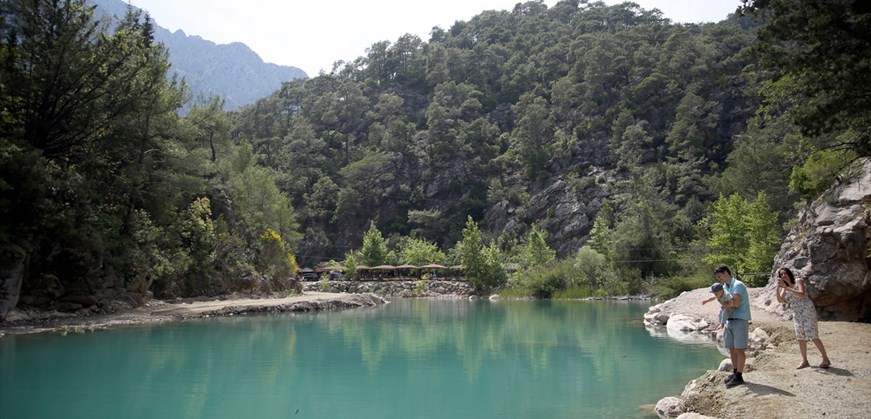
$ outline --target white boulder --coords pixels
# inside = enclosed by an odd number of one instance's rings
[[[677,397],[669,396],[671,397],[666,397],[658,401],[655,406],[655,411],[658,417],[664,419],[671,418],[675,418],[679,416],[683,413],[685,408],[683,400]]]

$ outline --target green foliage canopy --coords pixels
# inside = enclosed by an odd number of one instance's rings
[[[463,233],[463,239],[456,246],[456,251],[460,262],[464,267],[464,275],[478,292],[484,292],[500,286],[506,281],[506,275],[501,262],[501,256],[498,247],[493,244],[485,245],[477,224],[472,218],[468,217]]]
[[[388,258],[388,250],[387,243],[381,233],[375,225],[374,222],[370,222],[370,228],[364,235],[362,240],[363,244],[360,254],[360,262],[370,267],[385,264]]]
[[[437,244],[423,239],[412,237],[403,237],[400,241],[399,258],[402,263],[418,266],[429,264],[443,264],[446,259],[445,254],[439,249]]]
[[[732,267],[736,273],[763,273],[769,271],[777,244],[780,240],[776,214],[771,211],[767,203],[765,194],[760,192],[752,203],[736,194],[726,197],[721,196],[713,205],[712,213],[704,222],[710,229],[711,235],[707,243],[712,252],[703,258],[707,264],[711,266],[722,264]]]
[[[0,190],[0,248],[11,243],[28,251],[30,279],[50,275],[58,278],[67,292],[146,293],[151,289],[160,297],[222,293],[241,288],[244,278],[255,279],[270,272],[258,272],[259,237],[272,228],[284,238],[275,247],[293,248],[300,235],[289,198],[277,188],[275,172],[258,165],[250,146],[235,143],[231,134],[231,117],[221,109],[222,101],[214,98],[193,106],[184,119],[177,115],[185,94],[184,86],[166,77],[169,66],[165,46],[153,43],[153,26],[149,18],[130,11],[118,21],[98,22],[84,0],[11,0],[0,3]],[[25,292],[35,285],[25,280]],[[282,250],[282,260],[293,260]]]

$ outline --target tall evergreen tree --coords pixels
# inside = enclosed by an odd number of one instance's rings
[[[360,262],[368,266],[375,266],[385,264],[388,258],[388,252],[387,243],[378,229],[372,221],[368,231],[363,235],[362,242],[362,248],[360,254]]]

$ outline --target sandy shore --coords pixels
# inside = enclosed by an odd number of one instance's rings
[[[820,322],[820,335],[833,366],[826,369],[819,368],[820,356],[815,347],[809,343],[808,356],[812,367],[799,370],[794,369],[801,360],[791,321],[769,312],[758,306],[751,306],[752,319],[750,329],[761,328],[770,335],[765,348],[748,354],[747,366],[744,377],[747,384],[726,390],[723,381],[728,373],[715,371],[719,365],[712,365],[710,371],[688,384],[682,395],[661,395],[683,397],[688,411],[711,417],[731,418],[746,417],[775,418],[809,418],[814,417],[871,418],[871,324],[843,322]],[[700,301],[711,295],[706,288],[685,293],[662,304],[663,311],[706,320],[713,324],[718,309],[716,304],[701,305]],[[751,302],[755,302],[760,289],[751,289]]]

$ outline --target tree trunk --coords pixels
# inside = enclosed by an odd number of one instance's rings
[[[26,251],[22,247],[12,244],[0,247],[0,321],[4,321],[9,311],[17,305],[20,295],[21,287],[26,270],[28,256]]]

